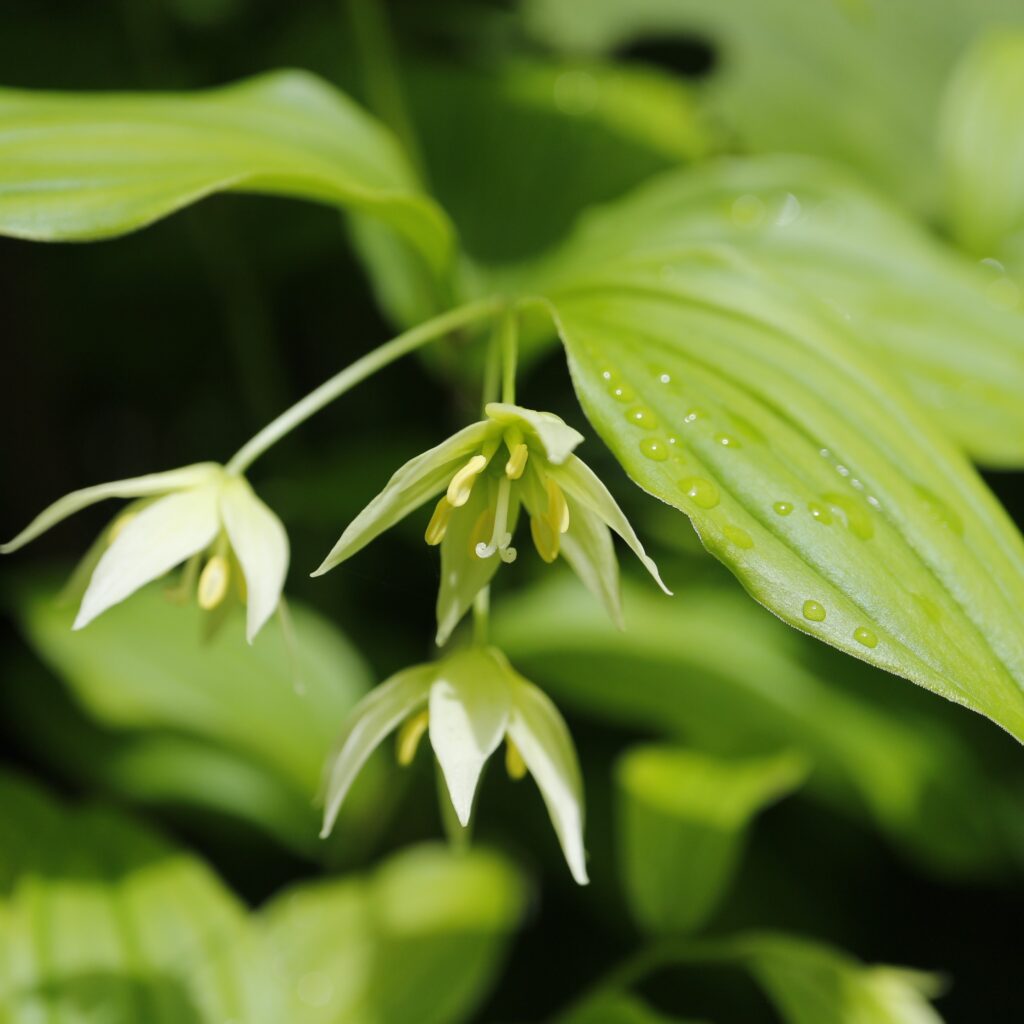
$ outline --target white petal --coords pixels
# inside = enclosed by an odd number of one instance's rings
[[[581,503],[570,502],[570,527],[561,539],[560,552],[578,577],[592,594],[603,603],[615,625],[620,629],[624,628],[620,601],[618,564],[609,530],[602,519]]]
[[[278,606],[286,577],[289,560],[289,546],[287,534],[280,520],[254,492],[243,477],[230,477],[222,486],[220,494],[220,511],[228,537],[244,573],[247,593],[247,637],[249,644]]]
[[[508,734],[518,748],[527,767],[539,787],[570,870],[575,880],[582,885],[588,883],[583,840],[583,799],[581,774],[572,740],[564,721],[555,706],[540,689],[518,676],[517,683],[513,688],[513,706],[508,726]]]
[[[666,594],[671,595],[671,591],[664,584],[655,563],[646,553],[634,530],[608,490],[592,470],[576,456],[569,456],[564,465],[549,467],[549,473],[570,497],[596,514],[616,533],[623,539]]]
[[[220,526],[217,502],[218,486],[212,483],[189,490],[170,494],[142,510],[124,526],[100,560],[92,576],[73,627],[78,630],[97,616],[147,583],[162,576],[172,568],[209,545],[214,539]]]
[[[200,463],[169,471],[101,484],[72,492],[56,501],[41,513],[20,533],[8,543],[0,546],[0,553],[10,553],[25,545],[64,519],[89,506],[109,498],[129,498],[149,496],[195,486],[221,472],[221,467],[214,463]]]
[[[430,690],[429,709],[429,732],[431,743],[441,767],[458,820],[465,827],[469,822],[475,793],[483,765],[501,742],[508,722],[510,695],[506,668],[491,651],[472,649],[450,656],[437,667],[437,677]]]
[[[349,525],[322,563],[311,575],[318,577],[348,558],[425,502],[445,489],[451,477],[494,431],[493,423],[482,421],[468,426],[434,448],[415,457],[397,470],[382,490]]]
[[[517,426],[529,437],[541,446],[548,461],[555,464],[562,464],[584,439],[583,435],[567,424],[559,417],[551,413],[538,411],[506,403],[489,403],[485,408],[485,414],[494,421],[504,426]]]
[[[335,748],[336,752],[328,763],[324,820],[320,837],[325,838],[332,829],[342,804],[356,776],[377,746],[406,718],[426,702],[430,686],[435,674],[435,665],[420,665],[397,673],[370,691],[349,714]]]

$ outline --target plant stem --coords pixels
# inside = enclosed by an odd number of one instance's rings
[[[397,359],[423,345],[470,323],[488,316],[502,308],[503,300],[495,297],[462,306],[431,319],[407,331],[363,356],[315,389],[280,415],[248,441],[227,463],[228,473],[243,474],[256,459],[287,434],[354,386]]]
[[[514,404],[516,387],[515,381],[518,350],[518,320],[513,309],[507,308],[501,321],[502,388],[501,399],[503,403]]]

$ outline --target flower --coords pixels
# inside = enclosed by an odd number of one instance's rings
[[[396,755],[401,765],[411,763],[423,733],[427,731],[460,824],[468,825],[482,767],[504,739],[506,743],[506,766],[515,779],[531,773],[539,788],[572,875],[579,884],[588,883],[583,840],[582,779],[569,731],[555,706],[541,690],[514,671],[503,654],[494,647],[473,647],[456,652],[435,663],[419,665],[399,672],[370,692],[350,713],[329,766],[322,837],[328,836],[356,775],[379,744],[400,725]]]
[[[160,577],[185,561],[184,586],[195,585],[198,603],[206,611],[222,605],[234,576],[240,599],[247,605],[247,637],[250,643],[279,604],[289,559],[288,539],[281,521],[255,494],[245,478],[214,463],[200,463],[169,471],[103,484],[69,493],[46,509],[14,539],[0,548],[3,555],[17,550],[75,512],[108,498],[138,499],[106,528],[86,565],[90,578],[72,629],[79,629],[150,581]]]
[[[424,534],[428,544],[441,546],[441,580],[437,603],[437,645],[443,645],[480,590],[489,584],[500,563],[514,561],[517,551],[511,544],[522,505],[529,515],[532,540],[543,561],[551,563],[561,554],[584,583],[604,603],[614,621],[621,626],[618,568],[609,529],[618,534],[629,546],[665,592],[669,592],[622,511],[596,475],[572,452],[584,438],[557,416],[508,404],[492,403],[485,406],[486,419],[470,425],[436,447],[406,462],[348,527],[313,576],[328,572],[421,505],[441,494]]]

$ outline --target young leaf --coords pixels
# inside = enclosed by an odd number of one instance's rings
[[[944,434],[857,345],[857,335],[821,313],[805,294],[742,262],[730,250],[696,249],[655,259],[631,251],[626,240],[620,258],[556,276],[546,292],[566,351],[577,395],[590,421],[638,486],[687,514],[707,548],[730,568],[753,596],[794,627],[986,715],[1017,737],[1024,738],[1024,541],[998,503]]]
[[[89,240],[119,235],[145,226],[212,193],[228,190],[294,196],[376,216],[412,244],[437,279],[447,272],[453,243],[450,225],[438,207],[421,192],[401,150],[388,132],[347,98],[309,73],[285,70],[228,86],[190,94],[80,94],[0,90],[0,233],[36,240]]]
[[[806,305],[821,302],[882,370],[899,377],[915,397],[976,460],[992,466],[1024,465],[1024,320],[1015,286],[992,267],[973,264],[943,245],[835,167],[814,159],[772,156],[716,161],[684,172],[663,174],[613,206],[587,214],[570,243],[552,258],[550,273],[561,274],[618,260],[626,249],[632,261],[661,262],[670,274],[676,258],[696,244],[729,244],[768,274],[781,277],[807,292]],[[992,191],[974,187],[969,194],[989,196]],[[1005,136],[1016,138],[1007,124]]]
[[[632,749],[619,760],[616,771],[620,808],[619,830],[624,883],[634,916],[645,929],[653,933],[678,934],[697,930],[707,921],[730,884],[738,862],[746,829],[757,811],[797,788],[807,773],[808,764],[794,753],[741,761],[720,760],[679,748],[649,745]]]

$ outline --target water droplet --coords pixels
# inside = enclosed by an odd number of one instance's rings
[[[865,627],[858,627],[854,630],[853,637],[855,641],[869,648],[874,648],[878,642],[877,636],[869,629]]]
[[[819,451],[820,456],[827,459],[830,458],[831,454],[830,450],[827,448],[821,448]]]
[[[614,380],[617,380],[618,376],[617,372],[609,368],[601,371],[601,376],[606,382],[610,382]]]
[[[836,464],[836,470],[841,476],[846,477],[850,477],[850,470],[844,465],[840,464]]]
[[[772,506],[775,513],[781,516],[787,516],[792,513],[794,507],[792,503],[785,501],[777,501]]]
[[[636,395],[632,388],[627,384],[619,384],[609,390],[613,398],[621,402],[630,402],[636,399]]]
[[[723,528],[723,534],[731,543],[740,548],[745,549],[753,548],[754,542],[749,533],[741,528],[727,523]]]
[[[788,192],[783,200],[780,208],[775,220],[776,225],[782,227],[788,226],[798,220],[801,214],[801,204],[795,195]]]
[[[668,459],[669,455],[669,450],[667,445],[660,439],[651,437],[647,437],[640,441],[639,445],[641,453],[648,458],[654,461],[664,461]]]
[[[849,495],[834,493],[828,493],[822,496],[830,507],[832,512],[836,513],[851,533],[863,540],[870,539],[874,534],[874,527],[867,509],[863,506],[858,498]]]
[[[655,429],[658,425],[658,420],[656,415],[648,408],[642,406],[638,406],[630,409],[626,413],[626,417],[629,422],[644,429],[650,430]]]
[[[700,419],[706,418],[707,414],[703,409],[697,408],[690,410],[684,418],[684,423],[691,424]]]
[[[850,478],[850,482],[851,486],[858,490],[864,490],[864,484],[857,478]]]
[[[871,506],[877,509],[881,509],[881,504],[879,500],[874,495],[870,495],[865,499]]]
[[[670,445],[677,445],[678,440],[675,436],[670,436],[667,440]]]
[[[814,600],[808,600],[804,602],[802,610],[803,616],[810,621],[817,622],[821,622],[825,620],[827,615],[826,610],[823,605]]]
[[[980,265],[988,267],[1000,273],[1005,273],[1005,267],[1003,263],[997,259],[990,257],[979,261]]]
[[[683,492],[700,507],[706,509],[714,508],[719,504],[720,498],[717,486],[711,481],[698,477],[689,477],[679,481],[679,485]]]
[[[822,505],[816,502],[809,502],[807,507],[809,512],[813,518],[824,525],[830,525],[833,520],[831,512]]]
[[[724,447],[735,448],[741,447],[740,442],[730,435],[720,434],[715,436],[715,441]]]
[[[942,617],[942,612],[939,606],[929,598],[922,594],[916,593],[912,595],[918,603],[926,616],[937,623]]]
[[[914,488],[933,518],[959,536],[963,534],[963,523],[959,515],[944,501],[925,487],[919,485]]]
[[[661,372],[658,377],[659,382],[663,384],[667,384],[671,383],[671,378],[670,374],[666,372]]]
[[[764,204],[761,199],[752,194],[746,194],[735,198],[731,208],[731,215],[734,223],[746,227],[755,227],[763,221],[765,214]]]

